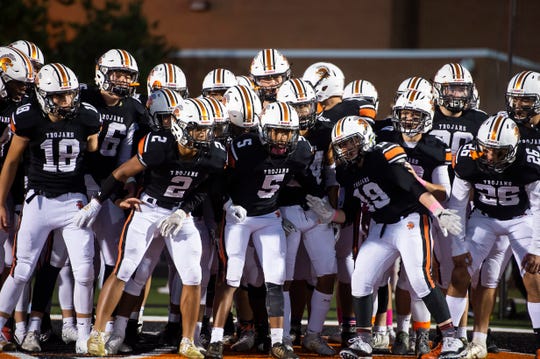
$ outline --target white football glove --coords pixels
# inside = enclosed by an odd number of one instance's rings
[[[288,235],[294,232],[297,232],[297,228],[296,227],[292,222],[285,218],[282,218],[282,227],[286,234],[287,235]]]
[[[306,197],[306,200],[309,207],[316,213],[319,218],[319,222],[326,224],[331,223],[335,215],[336,210],[331,206],[327,199],[324,199],[314,196],[308,194]]]
[[[240,223],[244,221],[247,215],[247,213],[246,209],[241,206],[237,205],[234,205],[231,199],[230,199],[224,204],[223,208],[226,212],[226,221],[233,224]]]
[[[164,219],[158,224],[158,228],[162,236],[166,237],[170,235],[175,236],[177,235],[182,227],[183,221],[187,216],[186,212],[181,209],[178,209]]]
[[[80,228],[89,227],[93,224],[102,206],[97,199],[93,198],[91,201],[80,210],[78,212],[75,216],[73,220],[75,225]]]
[[[462,227],[461,220],[457,210],[439,209],[434,214],[435,218],[437,219],[440,227],[444,236],[448,236],[448,233],[457,236],[461,234],[463,228]]]

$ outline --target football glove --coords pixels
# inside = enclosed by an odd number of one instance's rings
[[[440,227],[444,236],[448,236],[448,233],[457,236],[462,233],[462,226],[461,222],[460,217],[457,210],[442,209],[438,209],[434,214],[435,217],[438,221]]]
[[[175,236],[178,234],[182,226],[184,220],[187,216],[186,212],[181,209],[178,209],[164,219],[158,224],[158,228],[162,236],[166,237],[170,235]]]
[[[297,229],[295,225],[292,222],[285,218],[282,218],[282,227],[285,232],[286,235],[288,235],[292,233],[297,231]]]
[[[327,224],[332,222],[334,218],[336,211],[330,204],[327,199],[324,199],[314,196],[308,194],[306,197],[307,204],[318,216],[321,223]]]
[[[75,225],[80,228],[89,227],[93,224],[102,206],[100,202],[94,198],[86,205],[75,215],[74,220]]]
[[[226,221],[233,224],[240,223],[244,221],[247,215],[247,213],[246,209],[241,206],[237,205],[234,205],[231,199],[230,199],[224,204],[223,208],[226,212]]]

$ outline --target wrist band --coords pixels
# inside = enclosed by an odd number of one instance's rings
[[[439,210],[443,210],[444,209],[441,204],[437,201],[436,201],[428,207],[428,209],[431,213],[435,214],[435,212]]]

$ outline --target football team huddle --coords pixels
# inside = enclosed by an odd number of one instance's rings
[[[146,93],[137,93],[139,72],[136,59],[126,50],[112,49],[100,56],[95,68],[95,86],[80,83],[73,70],[61,63],[46,63],[42,52],[33,42],[20,40],[0,48],[0,227],[0,351],[38,352],[50,336],[51,297],[57,285],[62,319],[61,340],[75,344],[75,353],[102,356],[135,351],[141,334],[141,317],[155,266],[163,259],[168,263],[169,319],[159,337],[160,344],[176,345],[180,357],[222,359],[225,349],[239,352],[260,351],[279,359],[296,359],[295,344],[316,354],[347,359],[368,358],[380,351],[423,358],[480,359],[499,349],[489,342],[489,319],[494,306],[497,287],[513,255],[527,292],[527,308],[540,349],[540,73],[523,70],[510,79],[506,91],[506,109],[490,116],[479,109],[480,99],[470,72],[459,63],[444,64],[430,80],[413,75],[399,84],[388,116],[380,115],[377,88],[366,79],[346,83],[342,69],[329,62],[314,62],[298,77],[292,76],[289,61],[278,49],[263,49],[252,59],[248,75],[238,75],[219,67],[205,75],[199,97],[189,94],[183,69],[172,63],[159,63],[148,73]],[[321,336],[335,288],[340,330],[326,339]],[[469,302],[475,317],[472,338],[467,337],[467,315]],[[302,330],[301,321],[307,305],[308,325]],[[436,337],[428,337],[432,321],[436,324]],[[339,354],[327,341],[341,342]],[[101,284],[98,300],[94,304],[94,289]]]

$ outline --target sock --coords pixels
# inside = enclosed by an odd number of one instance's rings
[[[408,333],[410,327],[411,319],[411,314],[402,315],[398,314],[397,317],[397,327],[396,332],[398,333],[402,331]]]
[[[40,334],[41,322],[42,321],[40,317],[30,317],[29,320],[28,331],[34,331]]]
[[[15,332],[18,337],[23,338],[27,332],[27,328],[26,323],[25,321],[15,322]]]
[[[138,322],[140,312],[138,311],[133,311],[135,312],[131,312],[129,319],[133,320],[137,320]]]
[[[387,315],[386,319],[386,323],[387,327],[392,327],[393,325],[393,313],[392,309],[388,309],[386,313]]]
[[[467,302],[467,298],[465,296],[464,298],[454,297],[448,295],[447,294],[446,299],[451,316],[452,322],[458,324],[460,321],[463,314],[464,313]]]
[[[86,338],[89,336],[91,329],[91,318],[89,317],[87,318],[78,318],[76,319],[77,323],[77,327],[78,337],[81,338]]]
[[[311,333],[318,333],[322,332],[323,327],[326,316],[330,308],[331,299],[333,295],[329,294],[322,293],[315,289],[312,295],[311,302],[311,310],[309,319],[308,324],[307,331]]]
[[[487,337],[487,333],[475,332],[473,332],[472,341],[472,342],[482,346],[485,348],[487,344],[486,343]]]
[[[456,338],[467,338],[467,328],[465,327],[458,327],[456,331]]]
[[[537,303],[527,302],[527,310],[531,319],[532,327],[535,328],[540,328],[540,303]]]
[[[219,342],[223,340],[224,328],[213,327],[211,335],[210,343]]]
[[[120,336],[125,337],[126,328],[128,323],[129,318],[117,315],[115,319],[113,329],[113,333],[114,333]]]
[[[372,331],[375,333],[375,332],[380,333],[384,335],[386,334],[387,330],[386,326],[374,326]]]
[[[290,293],[291,292],[283,290],[284,304],[284,314],[283,329],[284,337],[288,339],[290,339],[291,319],[291,308],[290,297]]]
[[[276,343],[281,343],[283,340],[283,328],[270,328],[271,345],[273,346]]]
[[[66,317],[62,319],[62,327],[70,327],[75,325],[75,322],[74,317]]]
[[[438,326],[440,330],[443,337],[455,337],[455,330],[451,322],[444,324],[442,324]]]

